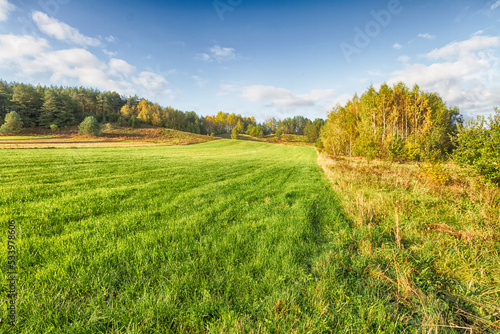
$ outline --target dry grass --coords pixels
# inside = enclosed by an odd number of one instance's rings
[[[216,138],[212,137],[156,127],[130,128],[114,127],[103,130],[101,137],[90,137],[79,135],[75,127],[57,132],[46,138],[34,135],[40,133],[40,129],[32,130],[26,130],[23,137],[17,137],[13,136],[11,139],[6,136],[0,141],[0,149],[33,148],[80,148],[103,147],[133,147],[156,146],[168,146],[193,144],[216,140]],[[45,134],[48,131],[41,131]]]
[[[394,163],[376,160],[368,161],[363,158],[337,158],[318,153],[318,162],[330,180],[333,188],[341,197],[344,213],[352,222],[355,231],[353,237],[357,245],[357,251],[366,258],[367,271],[376,283],[387,287],[394,297],[394,301],[410,309],[419,320],[422,332],[455,332],[500,333],[500,312],[496,305],[500,305],[500,234],[500,189],[487,184],[484,180],[471,176],[464,170],[451,163],[439,164]]]

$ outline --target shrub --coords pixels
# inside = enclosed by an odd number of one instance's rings
[[[447,174],[442,167],[441,163],[437,160],[433,159],[429,159],[423,164],[419,166],[424,176],[433,183],[441,184],[446,185],[450,179],[450,178]]]
[[[138,120],[137,117],[133,116],[128,120],[128,126],[132,128],[136,128]]]
[[[236,127],[234,128],[233,129],[231,133],[231,139],[239,139],[239,134],[237,129]]]
[[[276,133],[276,137],[279,142],[282,138],[284,132],[283,129],[282,130],[281,128],[277,130]]]
[[[118,124],[121,128],[124,124],[124,120],[123,117],[120,116],[118,119]]]
[[[5,119],[4,123],[0,128],[0,133],[6,134],[9,133],[17,133],[21,132],[23,125],[21,118],[17,112],[13,111],[5,115]]]
[[[389,142],[388,150],[390,155],[391,159],[399,159],[405,157],[405,143],[403,139],[400,136],[396,135]]]
[[[318,138],[315,142],[315,146],[318,148],[322,149],[324,148],[323,143],[321,139],[322,138]]]
[[[99,136],[101,132],[101,127],[100,125],[94,116],[89,116],[84,119],[84,120],[79,126],[79,133],[83,135],[90,136]]]
[[[467,122],[465,127],[459,127],[458,134],[455,140],[456,149],[453,156],[456,162],[463,166],[469,166],[477,173],[493,183],[500,184],[500,110],[495,107],[495,115],[491,116],[487,122],[484,117],[479,116]]]
[[[56,132],[58,129],[59,128],[58,125],[54,124],[52,124],[51,123],[50,128],[52,131],[52,132]]]

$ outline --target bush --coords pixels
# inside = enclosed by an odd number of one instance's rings
[[[233,129],[231,133],[231,139],[239,139],[239,134],[237,129],[236,127],[234,128]]]
[[[52,131],[52,132],[56,132],[58,129],[58,125],[54,124],[52,124],[51,123],[50,128]]]
[[[128,120],[128,126],[132,128],[136,128],[138,120],[137,117],[133,116]]]
[[[13,111],[12,111],[5,116],[5,120],[3,125],[0,128],[0,133],[4,134],[11,133],[17,133],[21,132],[23,125],[21,118],[17,112]]]
[[[324,148],[323,143],[321,139],[322,138],[318,138],[317,140],[316,138],[315,145],[316,147],[322,149]]]
[[[450,178],[447,174],[438,160],[432,159],[428,159],[430,160],[426,160],[424,164],[419,165],[423,175],[429,180],[434,183],[439,184],[443,184],[443,185],[447,184]]]
[[[455,140],[456,149],[453,155],[456,162],[463,166],[469,166],[477,173],[483,176],[494,184],[500,184],[500,111],[495,107],[495,115],[491,116],[487,122],[484,117],[479,116],[467,122],[465,127],[459,127],[458,134]]]
[[[124,121],[123,117],[120,116],[118,119],[118,126],[123,127],[124,123]]]
[[[101,127],[97,120],[94,116],[89,116],[84,119],[84,120],[79,126],[79,133],[83,135],[90,136],[99,136],[101,132]]]

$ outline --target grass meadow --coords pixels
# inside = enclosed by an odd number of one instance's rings
[[[336,197],[316,160],[314,148],[273,145],[264,143],[225,140],[190,146],[163,147],[38,150],[4,150],[0,152],[0,219],[5,230],[2,234],[2,249],[6,249],[7,221],[14,218],[17,222],[18,284],[17,331],[23,333],[61,333],[296,332],[320,332],[329,330],[395,328],[401,325],[393,315],[396,308],[383,300],[383,291],[366,290],[355,261],[349,257],[350,225],[342,216]],[[7,331],[7,287],[3,284],[0,331]],[[2,279],[6,282],[7,257],[1,257]]]
[[[387,293],[398,306],[399,313],[419,323],[419,333],[500,333],[500,190],[452,163],[443,164],[427,163],[395,163],[357,158],[331,158],[321,154],[317,160],[332,182],[334,191],[341,195],[342,210],[351,221],[356,242],[357,255],[363,258],[367,280],[385,286]]]
[[[7,250],[8,220],[16,219],[18,280],[17,325],[13,331],[21,333],[365,333],[468,332],[470,317],[460,317],[449,294],[439,294],[439,289],[454,278],[449,272],[436,273],[435,264],[439,257],[450,270],[470,260],[445,261],[452,252],[440,255],[432,253],[432,244],[423,244],[430,250],[427,257],[410,257],[403,251],[418,241],[412,234],[404,212],[400,211],[401,236],[393,223],[380,223],[367,208],[368,199],[346,201],[356,183],[351,169],[339,169],[320,160],[331,182],[317,163],[317,155],[313,147],[278,145],[248,141],[219,140],[190,146],[155,147],[0,150],[0,212],[2,249]],[[493,260],[469,243],[464,246],[452,236],[443,241],[455,249],[472,248],[460,253],[462,257],[479,256],[468,294],[455,291],[469,299],[455,299],[462,310],[491,323],[480,322],[477,328],[493,333],[498,320],[494,314],[494,264],[490,263],[482,276],[479,264]],[[2,255],[0,264],[2,280],[0,333],[12,329],[7,322],[7,259]],[[493,255],[498,244],[493,235],[488,241]],[[418,260],[421,277],[411,270],[411,265]],[[456,283],[452,287],[467,287],[468,277]],[[343,177],[346,187],[336,187]],[[450,280],[437,282],[443,276]]]

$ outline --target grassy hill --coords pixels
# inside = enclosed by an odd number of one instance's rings
[[[24,129],[23,134],[16,136],[4,135],[0,135],[0,149],[5,148],[9,149],[14,148],[85,148],[108,147],[128,147],[151,146],[170,146],[194,144],[216,140],[218,138],[213,137],[141,124],[139,128],[120,127],[115,124],[109,124],[103,128],[101,136],[97,137],[91,137],[83,136],[78,133],[78,127],[71,127],[59,129],[55,132],[47,129],[39,128]]]

